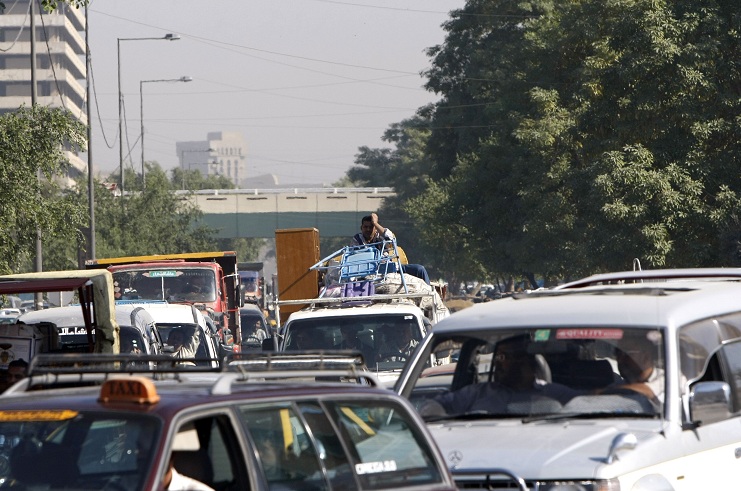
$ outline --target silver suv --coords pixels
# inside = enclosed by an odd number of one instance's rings
[[[507,485],[491,473],[494,468],[505,467],[524,478],[529,489],[544,491],[592,491],[729,489],[741,471],[741,437],[738,430],[741,418],[741,273],[737,270],[676,270],[618,273],[591,278],[549,291],[538,291],[471,307],[439,322],[417,350],[396,384],[397,393],[410,399],[426,421],[460,488],[505,489]]]

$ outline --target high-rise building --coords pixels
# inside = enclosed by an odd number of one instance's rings
[[[246,163],[247,145],[241,133],[235,132],[208,132],[206,141],[176,142],[176,149],[182,171],[197,170],[204,176],[215,175],[221,175],[228,178],[238,187],[242,187],[247,178]]]
[[[87,125],[86,105],[85,19],[84,11],[60,2],[54,13],[40,12],[36,2],[34,10],[37,96],[37,105],[66,108],[75,117]],[[31,44],[29,11],[31,3],[27,0],[5,1],[6,10],[0,17],[0,114],[16,110],[23,105],[31,107]],[[70,180],[85,172],[88,164],[73,152],[68,152],[67,156],[72,165],[66,178]]]

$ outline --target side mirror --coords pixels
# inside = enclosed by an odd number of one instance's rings
[[[274,351],[274,341],[272,337],[268,338],[267,338],[262,341],[262,350],[265,351]]]
[[[230,345],[234,343],[234,337],[232,331],[226,328],[223,332],[223,336],[224,342],[225,344]]]
[[[732,412],[730,393],[730,387],[728,383],[717,381],[710,381],[706,382],[699,382],[692,386],[689,399],[690,420],[697,425],[704,425],[727,419],[731,416]]]

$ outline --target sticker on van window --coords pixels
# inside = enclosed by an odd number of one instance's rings
[[[393,460],[386,460],[388,461],[383,461],[360,463],[355,465],[355,470],[358,475],[378,473],[385,472],[391,472],[397,470],[397,463]]]
[[[58,329],[58,335],[83,335],[87,334],[87,329],[84,327],[63,327]]]
[[[558,329],[556,335],[556,339],[609,339],[618,340],[623,338],[623,329],[595,328],[575,328],[573,329]]]
[[[151,278],[168,277],[176,277],[182,274],[174,270],[153,270],[143,275]]]
[[[533,340],[535,341],[547,341],[550,337],[550,329],[542,329],[535,331]]]

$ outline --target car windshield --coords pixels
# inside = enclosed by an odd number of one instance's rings
[[[409,397],[426,420],[453,418],[494,417],[512,418],[556,415],[566,417],[604,416],[609,417],[624,415],[639,417],[654,417],[662,410],[665,390],[664,367],[664,341],[660,331],[647,329],[628,329],[605,326],[596,326],[589,328],[554,328],[478,331],[447,336],[437,335],[429,346],[437,365],[427,367],[419,373]]]
[[[204,268],[182,268],[172,267],[167,268],[120,271],[113,272],[117,298],[121,300],[153,300],[177,302],[215,302],[217,293],[216,278],[213,270]]]
[[[116,489],[142,489],[144,481],[149,471],[160,429],[158,421],[153,417],[80,412],[68,410],[20,411],[0,411],[0,487],[17,487],[21,489],[64,489],[87,490]]]
[[[367,366],[372,370],[383,371],[400,369],[422,339],[417,319],[411,314],[393,314],[391,315],[353,315],[307,319],[297,319],[289,323],[287,328],[284,351],[312,350],[321,349],[326,350],[339,349],[360,351],[363,355]]]

